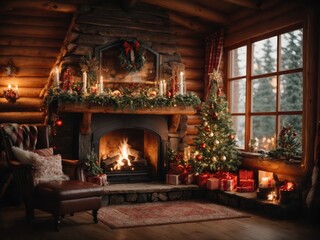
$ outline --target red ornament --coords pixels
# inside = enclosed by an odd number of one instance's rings
[[[197,161],[201,161],[203,157],[201,156],[203,155],[197,155],[196,158]]]
[[[201,143],[200,146],[201,150],[202,149],[206,148],[206,143]]]
[[[215,111],[212,115],[212,116],[214,119],[218,118],[218,113],[216,112]]]
[[[63,121],[61,119],[57,119],[55,123],[56,126],[62,126],[63,125]]]
[[[203,129],[207,132],[211,131],[210,130],[210,127],[208,126],[207,126]]]
[[[169,99],[171,96],[171,92],[169,91],[167,91],[166,95]]]
[[[230,134],[229,137],[230,140],[232,140],[236,137],[232,134]]]

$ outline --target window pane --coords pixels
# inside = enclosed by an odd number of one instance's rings
[[[229,52],[229,60],[230,58],[229,67],[229,75],[231,78],[241,76],[245,76],[246,74],[246,60],[247,50],[246,46],[244,46],[233,50]]]
[[[272,112],[276,111],[276,89],[277,83],[275,75],[274,77],[270,77],[266,78],[256,79],[252,81],[252,112]]]
[[[235,139],[237,140],[237,145],[240,149],[244,149],[245,143],[245,116],[232,116],[233,126],[233,128],[236,133]]]
[[[251,139],[253,139],[257,138],[259,142],[259,149],[268,150],[274,149],[276,144],[275,140],[276,132],[276,117],[274,116],[253,116],[252,118],[251,131]]]
[[[303,106],[303,96],[302,73],[297,73],[295,74],[288,74],[280,76],[280,110],[283,111],[301,111]]]
[[[277,57],[277,37],[274,37],[266,39],[253,43],[252,48],[253,55],[252,64],[252,75],[257,75],[274,72],[276,71]]]
[[[280,130],[282,126],[290,124],[293,127],[297,134],[297,138],[298,138],[301,144],[302,140],[302,115],[284,115],[280,116]],[[299,149],[300,151],[302,150],[300,149]]]
[[[303,34],[301,33],[303,33],[302,29],[301,29],[290,32],[281,35],[281,63],[280,61],[281,70],[293,69],[300,68],[303,66],[303,57],[302,59],[303,51],[303,47],[302,49],[303,43],[302,38]]]
[[[231,107],[231,113],[243,113],[245,112],[246,96],[246,79],[242,79],[238,80],[232,81],[230,83],[230,93],[231,99],[230,97]]]

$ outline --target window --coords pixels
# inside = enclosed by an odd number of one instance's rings
[[[289,124],[295,128],[301,143],[302,130],[303,96],[303,29],[299,28],[291,31],[284,31],[276,35],[274,34],[262,39],[254,40],[249,40],[247,44],[228,50],[228,69],[227,74],[230,109],[239,149],[248,150],[248,145],[250,140],[254,139],[258,140],[258,149],[270,150],[275,148],[277,139],[282,126]]]

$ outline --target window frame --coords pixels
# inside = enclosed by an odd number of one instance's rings
[[[238,148],[241,150],[246,152],[250,151],[248,145],[250,140],[252,119],[253,116],[275,116],[276,140],[277,141],[280,129],[280,122],[279,118],[282,116],[291,115],[300,115],[302,118],[302,127],[301,138],[302,152],[304,149],[304,121],[305,113],[304,109],[305,105],[305,88],[306,80],[305,75],[306,67],[305,69],[306,55],[306,29],[303,23],[300,23],[266,33],[246,40],[230,46],[225,49],[225,60],[226,58],[225,70],[227,94],[228,101],[231,105],[231,97],[233,93],[231,91],[231,83],[236,80],[245,79],[246,81],[246,100],[244,113],[233,113],[230,111],[231,116],[245,116],[245,122],[244,148]],[[303,88],[303,97],[302,101],[303,105],[301,111],[280,111],[279,101],[280,97],[279,93],[280,83],[280,76],[287,74],[291,74],[294,73],[301,73],[303,80],[302,84]],[[302,67],[294,69],[284,70],[280,70],[280,64],[281,48],[279,46],[281,35],[299,29],[303,29],[302,38],[303,38],[302,47],[303,52],[302,57],[303,62]],[[270,38],[276,36],[277,38],[277,56],[276,71],[259,75],[252,75],[252,67],[253,43],[262,40]],[[277,82],[276,107],[275,111],[269,112],[252,112],[252,81],[256,79],[270,77],[276,76]],[[231,77],[229,65],[230,67],[229,51],[245,46],[247,51],[246,56],[246,75],[243,75],[235,77]]]

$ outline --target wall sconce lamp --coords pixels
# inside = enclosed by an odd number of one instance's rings
[[[8,89],[7,90],[3,90],[4,96],[8,102],[13,103],[17,102],[16,101],[19,97],[18,85],[16,83],[15,89],[12,89],[10,82],[8,85]]]

